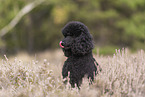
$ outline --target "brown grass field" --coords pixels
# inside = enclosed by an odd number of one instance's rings
[[[102,71],[97,75],[93,84],[89,85],[88,79],[84,78],[83,83],[80,90],[76,88],[71,88],[69,83],[65,85],[63,82],[61,75],[61,71],[63,63],[65,60],[65,56],[64,58],[63,53],[60,49],[55,51],[47,51],[33,55],[28,55],[27,53],[23,52],[19,54],[14,57],[8,57],[8,59],[6,55],[4,55],[3,59],[0,59],[0,97],[145,97],[145,52],[142,50],[138,52],[135,54],[130,54],[128,50],[116,50],[115,54],[111,56],[106,56],[94,55],[95,58],[102,68]]]

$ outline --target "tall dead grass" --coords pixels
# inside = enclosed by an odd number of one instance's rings
[[[71,88],[69,83],[66,85],[64,85],[62,79],[61,75],[61,71],[62,65],[65,59],[63,55],[62,51],[59,50],[55,52],[48,52],[40,53],[36,55],[30,57],[29,55],[25,54],[19,56],[19,55],[15,58],[8,58],[5,56],[0,62],[0,97],[109,97],[107,96],[116,97],[144,97],[145,95],[145,55],[144,51],[140,51],[136,54],[130,54],[125,50],[119,51],[121,50],[116,50],[116,54],[112,56],[100,56],[96,55],[95,57],[98,62],[101,66],[102,68],[102,72],[101,72],[97,75],[93,85],[89,85],[89,84],[88,80],[84,78],[83,83],[80,90],[76,88]],[[27,60],[26,62],[26,58],[28,58]]]

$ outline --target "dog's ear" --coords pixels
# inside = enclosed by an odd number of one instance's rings
[[[93,47],[92,36],[88,33],[89,34],[83,33],[79,36],[80,37],[75,38],[74,42],[73,42],[71,50],[72,50],[72,54],[79,56],[81,56],[92,52]]]

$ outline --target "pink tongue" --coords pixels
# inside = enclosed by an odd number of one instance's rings
[[[61,45],[62,41],[61,40],[59,44],[61,48],[63,48],[65,47]]]

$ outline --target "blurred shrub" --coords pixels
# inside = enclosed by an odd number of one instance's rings
[[[145,11],[145,0],[133,0],[129,1],[123,0],[71,0],[46,0],[45,2],[23,17],[21,21],[16,25],[16,27],[3,37],[3,39],[8,52],[12,52],[20,50],[26,50],[30,52],[39,51],[44,50],[50,48],[57,48],[59,42],[63,37],[61,33],[62,27],[69,21],[80,21],[87,25],[90,31],[94,38],[95,43],[98,47],[102,47],[110,45],[109,49],[116,47],[122,48],[123,47],[127,47],[135,50],[138,49],[145,49],[145,17],[144,19]],[[7,25],[24,6],[29,3],[35,0],[27,1],[29,0],[16,0],[13,2],[10,0],[0,0],[0,29]],[[106,48],[103,52],[107,52]]]
[[[111,55],[115,53],[116,53],[116,49],[119,49],[119,47],[112,45],[114,46],[110,45],[107,45],[109,46],[99,47],[95,47],[93,51],[93,53],[98,54],[99,52],[99,55]]]

